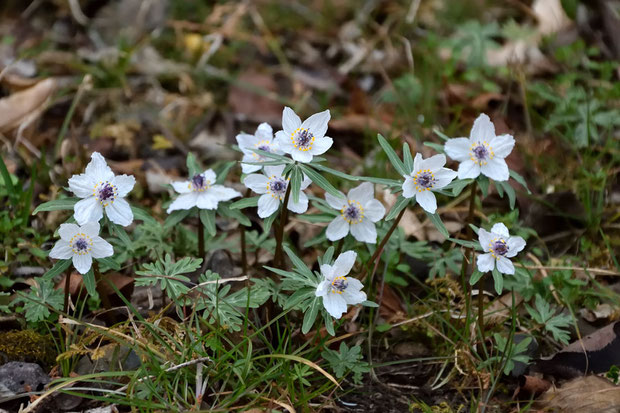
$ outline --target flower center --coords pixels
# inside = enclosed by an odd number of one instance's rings
[[[101,205],[105,207],[113,203],[117,196],[117,187],[108,181],[100,181],[95,187],[93,191],[93,195],[98,199]]]
[[[508,252],[508,248],[505,240],[500,238],[501,239],[495,239],[491,241],[490,246],[491,250],[491,254],[494,258],[498,258],[503,256]]]
[[[263,140],[255,144],[255,149],[261,150],[267,152],[272,152],[271,149],[271,144],[269,141]],[[254,152],[253,153],[254,158],[258,160],[259,161],[263,161],[267,158]]]
[[[341,214],[344,219],[350,224],[354,224],[362,222],[364,217],[363,212],[363,208],[359,202],[353,200],[349,200],[348,205],[343,207],[341,210]]]
[[[269,180],[267,188],[272,197],[277,198],[281,201],[285,196],[288,185],[288,179],[286,180],[280,177],[275,177],[277,176],[272,175]]]
[[[490,159],[494,158],[494,153],[492,149],[487,141],[479,141],[471,145],[470,150],[470,159],[480,166],[486,165]]]
[[[209,188],[211,182],[205,178],[203,174],[197,174],[192,177],[191,182],[190,188],[194,191],[203,192]]]
[[[332,288],[331,292],[334,293],[341,294],[345,291],[348,286],[348,282],[345,276],[340,276],[335,278],[334,279],[331,284]]]
[[[420,192],[431,190],[435,184],[436,180],[433,173],[429,170],[420,170],[414,177],[414,182],[416,186],[417,191]]]
[[[72,237],[69,243],[71,247],[74,254],[80,255],[84,255],[90,253],[93,243],[90,237],[83,233],[79,233]]]
[[[292,133],[291,138],[293,142],[293,146],[297,149],[303,151],[307,151],[311,149],[315,140],[314,135],[310,131],[306,129],[298,128]]]

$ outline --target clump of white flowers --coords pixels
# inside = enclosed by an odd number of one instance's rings
[[[324,278],[317,287],[315,295],[323,298],[323,304],[325,308],[332,317],[339,319],[347,310],[347,305],[354,305],[362,303],[367,299],[366,293],[362,291],[363,285],[359,280],[347,276],[351,270],[355,262],[357,255],[354,251],[346,251],[338,256],[333,265],[325,264],[320,266],[321,273]]]
[[[258,201],[258,213],[259,217],[264,218],[268,217],[275,213],[285,198],[290,179],[283,176],[284,165],[278,166],[264,166],[264,174],[251,174],[245,177],[244,181],[244,185],[257,193],[261,195]],[[301,191],[305,189],[310,185],[311,180],[304,176],[300,188],[298,201],[294,203],[294,198],[291,193],[289,197],[287,206],[288,210],[298,214],[304,213],[308,208],[308,196]]]
[[[103,216],[104,211],[110,220],[118,225],[127,226],[133,221],[133,213],[129,204],[124,198],[133,188],[135,184],[135,177],[127,175],[115,176],[101,154],[94,152],[83,174],[73,176],[68,180],[70,190],[78,197],[83,199],[74,205],[74,217],[78,224],[83,225],[89,222],[98,222]]]
[[[509,258],[515,257],[519,252],[523,250],[526,244],[525,240],[521,237],[517,236],[510,236],[507,227],[502,223],[495,223],[489,232],[481,228],[478,233],[480,244],[485,253],[478,256],[477,261],[478,270],[483,273],[492,271],[496,268],[500,273],[507,274],[514,274],[515,270],[513,265]]]
[[[326,200],[331,207],[340,211],[340,215],[333,220],[328,226],[326,232],[326,236],[328,240],[333,241],[339,240],[345,237],[350,231],[352,235],[357,241],[369,243],[376,243],[377,234],[375,224],[378,221],[382,219],[385,214],[385,208],[379,201],[374,198],[374,187],[370,182],[365,182],[350,190],[347,196],[341,193],[341,197],[337,197],[327,193],[325,195]]]
[[[276,132],[276,141],[280,149],[291,156],[293,160],[303,163],[308,163],[312,161],[313,156],[323,154],[332,146],[333,142],[332,138],[325,136],[330,118],[330,111],[328,110],[315,114],[306,119],[303,123],[297,114],[290,107],[285,107],[283,111],[282,122],[283,130]]]
[[[469,138],[456,138],[448,140],[444,147],[446,154],[460,163],[458,170],[458,179],[475,178],[482,174],[496,181],[507,181],[509,177],[509,171],[505,159],[511,152],[515,144],[514,137],[508,134],[496,136],[494,126],[487,114],[481,114],[474,122]]]
[[[261,123],[258,127],[254,135],[246,134],[242,133],[237,135],[236,139],[239,147],[244,154],[241,163],[243,173],[246,174],[259,171],[263,166],[246,163],[249,162],[256,163],[271,160],[257,153],[253,150],[259,150],[280,155],[284,153],[280,149],[274,139],[272,127],[267,123]]]
[[[71,259],[76,270],[82,274],[86,274],[91,268],[93,258],[105,258],[113,255],[113,246],[99,236],[100,226],[98,222],[89,222],[81,226],[74,224],[61,224],[58,231],[61,239],[57,241],[49,254],[50,258],[63,259]]]
[[[427,212],[434,214],[437,208],[436,198],[433,191],[443,188],[449,184],[458,174],[454,171],[444,167],[446,160],[445,155],[441,154],[435,155],[427,159],[423,159],[421,154],[417,153],[414,159],[413,166],[413,171],[408,175],[404,175],[405,180],[402,186],[403,192],[403,197],[408,198],[414,197],[418,204]]]
[[[216,175],[213,170],[209,169],[201,173],[193,175],[190,180],[186,181],[172,183],[173,188],[180,194],[170,205],[167,210],[168,214],[176,210],[187,210],[197,206],[200,209],[214,210],[218,208],[218,203],[242,196],[238,191],[215,183],[216,181]]]

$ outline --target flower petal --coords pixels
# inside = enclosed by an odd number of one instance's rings
[[[482,248],[485,252],[487,252],[491,251],[491,245],[490,245],[494,238],[493,234],[489,232],[482,228],[480,228],[478,234],[480,244]]]
[[[325,198],[330,207],[339,210],[347,206],[347,198],[343,193],[339,191],[339,193],[343,196],[341,197],[337,197],[326,192],[325,194]]]
[[[285,167],[285,165],[269,165],[264,167],[265,175],[269,177],[274,176],[280,178],[281,178]]]
[[[376,243],[377,235],[376,228],[374,223],[368,219],[364,219],[360,222],[356,223],[352,223],[350,229],[352,236],[358,241],[372,244]]]
[[[90,175],[84,174],[74,175],[70,178],[68,182],[69,188],[75,195],[81,198],[85,198],[93,195],[94,188],[97,182],[93,181]]]
[[[492,271],[495,266],[495,260],[491,254],[489,253],[485,253],[487,254],[482,254],[477,257],[477,267],[480,272],[485,273],[491,271]]]
[[[272,196],[268,194],[264,194],[259,198],[258,203],[258,216],[261,218],[266,218],[272,215],[277,211],[280,204],[279,199]]]
[[[495,136],[495,129],[493,124],[490,119],[487,115],[483,113],[475,120],[470,135],[470,139],[473,141],[485,141],[490,142]]]
[[[468,160],[470,156],[469,152],[471,147],[471,141],[467,138],[459,138],[449,139],[444,145],[444,149],[447,155],[454,160],[461,162]]]
[[[85,198],[77,202],[74,206],[74,216],[78,224],[82,225],[90,221],[99,221],[103,216],[103,208],[98,200],[94,196],[90,196],[92,197]]]
[[[289,107],[285,107],[283,111],[282,120],[282,125],[284,133],[290,137],[295,130],[301,126],[301,120],[297,114]]]
[[[61,224],[58,231],[60,238],[66,241],[70,241],[76,234],[80,232],[80,228],[78,225],[71,223],[64,223],[62,224]]]
[[[333,144],[333,139],[330,137],[324,136],[326,137],[316,138],[314,143],[309,151],[312,155],[320,155],[326,152]]]
[[[340,294],[334,293],[330,291],[323,298],[323,303],[325,308],[331,316],[337,319],[340,319],[347,309],[347,305],[344,299]]]
[[[100,226],[101,225],[97,222],[88,222],[81,226],[80,231],[92,239],[93,238],[99,236]]]
[[[92,265],[92,258],[91,254],[82,254],[84,255],[75,254],[72,258],[73,264],[77,271],[81,274],[86,274],[90,269]]]
[[[212,169],[208,169],[203,172],[204,179],[205,178],[209,183],[210,184],[214,184],[216,181],[217,177],[215,173]]]
[[[243,195],[236,190],[232,188],[226,187],[222,185],[212,185],[205,193],[219,201],[228,201],[237,197],[241,197]]]
[[[114,252],[112,245],[99,236],[92,238],[93,243],[92,248],[92,257],[97,258],[103,258],[107,257],[112,256]]]
[[[324,111],[320,112],[313,115],[308,118],[301,124],[301,128],[308,129],[314,136],[317,141],[324,137],[326,132],[328,128],[328,123],[330,119],[330,113],[329,109]]]
[[[407,198],[411,198],[415,196],[417,192],[415,185],[413,182],[413,178],[409,176],[408,175],[402,185],[403,193],[402,192],[403,197]]]
[[[304,174],[303,177],[300,187],[301,190],[305,190],[312,182],[312,180]]]
[[[342,296],[347,304],[354,305],[359,304],[366,301],[367,297],[366,293],[362,291],[363,285],[359,280],[355,278],[347,277],[348,285]]]
[[[243,181],[244,185],[249,188],[253,191],[259,194],[264,194],[268,192],[269,183],[269,179],[265,175],[261,174],[252,174],[246,176]]]
[[[411,174],[414,175],[422,169],[422,160],[423,162],[422,154],[418,153],[417,152],[414,158],[413,169],[413,170]]]
[[[331,285],[331,282],[327,280],[324,280],[319,283],[315,292],[315,296],[320,297],[321,297],[325,296],[328,292]]]
[[[256,130],[255,135],[258,140],[266,140],[271,141],[273,138],[273,129],[268,123],[264,122],[260,124],[259,124]]]
[[[244,150],[245,149],[254,149],[254,146],[260,139],[253,135],[242,133],[236,135],[236,140],[238,145],[240,149]]]
[[[363,206],[364,205],[374,198],[374,185],[369,182],[365,182],[350,190],[347,197],[349,200],[353,200],[359,203]]]
[[[337,276],[346,276],[351,270],[355,262],[357,255],[357,253],[353,251],[347,251],[340,254],[334,263],[333,268],[334,266],[334,274]]]
[[[256,165],[244,163],[241,163],[242,170],[243,174],[249,174],[258,171],[259,171],[263,168],[259,165]],[[256,160],[250,155],[244,155],[242,161],[253,162]]]
[[[180,194],[184,194],[192,192],[192,186],[191,181],[178,181],[176,182],[172,182],[171,184],[175,191]]]
[[[109,219],[113,222],[124,227],[130,225],[133,220],[133,213],[128,202],[122,198],[118,198],[113,202],[109,204],[105,208],[106,213]]]
[[[115,176],[111,169],[107,164],[105,160],[101,154],[97,152],[93,152],[91,156],[91,160],[86,167],[85,172],[94,182],[109,181]]]
[[[519,252],[523,250],[526,245],[525,240],[521,237],[518,236],[508,237],[507,243],[508,251],[505,256],[509,258],[516,256]]]
[[[116,176],[112,179],[112,183],[117,186],[117,192],[119,197],[124,197],[132,190],[134,186],[136,181],[134,176],[128,175],[119,175],[121,176]]]
[[[386,211],[385,208],[381,202],[375,199],[373,199],[363,205],[365,218],[367,218],[372,222],[376,222],[380,220],[384,217]]]
[[[479,165],[473,161],[468,159],[464,161],[459,164],[458,173],[458,179],[471,179],[475,178],[479,176],[481,170]]]
[[[504,238],[508,238],[509,236],[509,232],[505,224],[501,223],[495,223],[491,229],[491,232],[500,236]]]
[[[205,209],[212,210],[216,209],[219,202],[218,198],[213,194],[208,191],[203,192],[199,192],[195,194],[197,194],[197,199],[196,206],[200,209]]]
[[[430,170],[431,172],[435,172],[439,170],[444,166],[446,162],[446,158],[444,154],[437,154],[421,161],[421,169],[426,170]]]
[[[326,281],[331,284],[333,280],[334,276],[334,267],[328,264],[324,264],[320,266],[320,270]]]
[[[336,241],[341,239],[345,237],[349,232],[349,223],[340,215],[335,218],[335,219],[331,221],[326,230],[326,236],[328,240],[332,241]]]
[[[168,214],[176,210],[187,210],[197,206],[198,197],[198,193],[194,192],[183,194],[179,195],[169,206],[167,210]]]
[[[423,191],[417,193],[416,198],[419,205],[426,211],[432,214],[436,213],[437,205],[436,198],[432,191]]]
[[[498,257],[497,262],[497,268],[500,273],[512,275],[515,271],[514,266],[510,260],[508,258],[504,257]]]
[[[73,252],[69,242],[62,239],[57,241],[49,253],[49,258],[62,259],[68,259],[73,256]]]
[[[515,140],[513,136],[508,134],[504,134],[496,137],[489,143],[496,157],[505,158],[510,154],[513,149],[515,145]]]
[[[302,214],[306,212],[308,208],[308,198],[306,194],[302,192],[299,193],[299,198],[298,202],[294,202],[292,196],[289,197],[287,208],[291,211],[298,214]]]
[[[445,187],[457,177],[457,172],[447,168],[441,168],[439,171],[435,172],[435,177],[436,181],[432,189],[440,189]]]
[[[289,133],[288,135],[283,131],[279,131],[277,132],[276,133],[276,137],[275,141],[279,148],[285,153],[291,153],[291,152],[294,148],[294,146]]]
[[[507,181],[509,178],[509,172],[508,167],[504,159],[497,157],[488,160],[488,163],[482,166],[481,169],[482,174],[498,182],[503,181]]]
[[[297,149],[293,149],[291,152],[291,156],[295,161],[303,163],[308,163],[312,161],[313,155],[309,152],[311,151],[301,151]]]

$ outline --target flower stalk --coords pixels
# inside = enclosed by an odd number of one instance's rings
[[[404,214],[407,208],[403,208],[395,219],[394,222],[380,243],[372,256],[368,262],[370,264],[374,263],[380,256],[382,252],[384,247],[389,240],[392,234],[398,226],[398,225]],[[365,266],[359,279],[363,280],[366,275],[367,269]]]
[[[281,211],[278,228],[276,232],[276,248],[274,258],[274,265],[278,268],[283,268],[283,244],[284,232],[288,217],[288,203],[290,196],[292,184],[288,183],[282,206]]]
[[[205,258],[205,251],[204,230],[204,225],[201,220],[200,217],[200,211],[199,209],[197,210],[198,216],[198,235],[197,233],[198,239],[198,257],[204,260]]]

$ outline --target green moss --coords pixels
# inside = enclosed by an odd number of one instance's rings
[[[20,331],[12,331],[0,333],[0,362],[16,361],[33,362],[38,363],[46,367],[50,367],[54,364],[57,353],[53,342],[49,336],[44,336],[32,330],[24,330]]]

